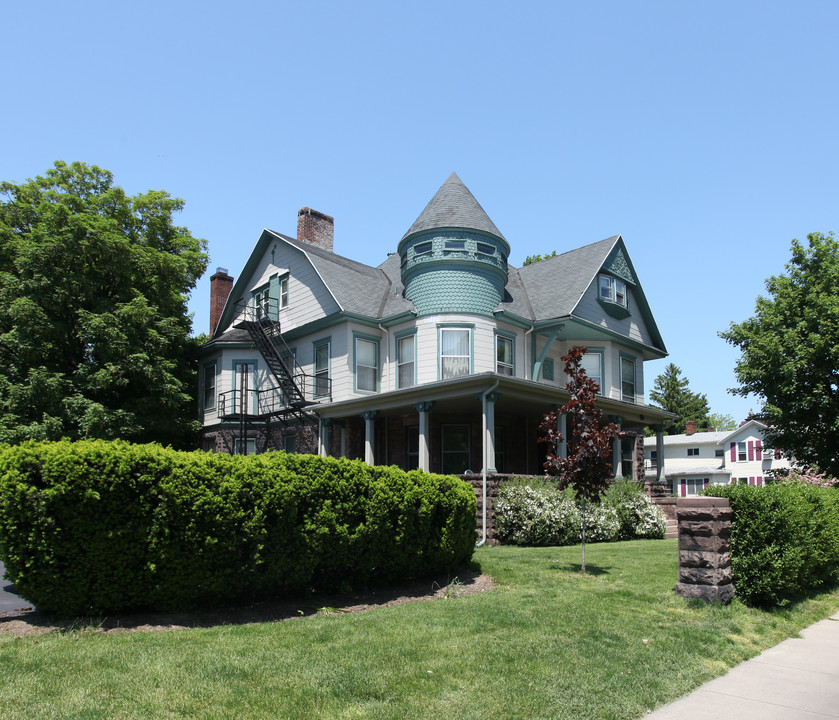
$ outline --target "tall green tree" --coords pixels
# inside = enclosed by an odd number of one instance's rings
[[[186,299],[207,266],[206,243],[173,223],[173,214],[182,209],[183,201],[156,190],[128,197],[108,171],[81,163],[58,162],[44,174],[21,184],[0,183],[0,441],[16,442],[29,438],[119,438],[187,446],[196,428],[194,395],[196,368],[189,358],[191,322]]]
[[[655,378],[653,388],[650,392],[651,403],[669,412],[675,413],[678,417],[667,429],[668,434],[684,434],[687,421],[696,421],[699,428],[709,428],[709,417],[710,411],[706,395],[693,392],[689,388],[689,381],[681,375],[681,369],[670,362],[661,375]]]
[[[755,415],[767,425],[766,438],[769,444],[790,454],[805,465],[815,465],[832,476],[839,476],[839,245],[833,234],[810,233],[806,245],[794,239],[785,274],[770,277],[766,282],[767,297],[758,297],[754,316],[741,323],[733,323],[720,336],[740,349],[741,355],[734,368],[739,385],[730,392],[745,396],[754,393],[763,399],[762,409]]]
[[[548,446],[544,467],[547,474],[557,477],[557,486],[561,489],[571,487],[582,500],[582,513],[581,536],[582,543],[581,570],[586,572],[585,553],[586,501],[597,501],[608,487],[613,475],[613,441],[621,435],[616,423],[603,423],[601,410],[597,405],[599,390],[597,383],[587,375],[581,364],[586,348],[574,345],[563,358],[565,372],[569,379],[565,386],[570,395],[569,401],[561,408],[546,415],[540,427],[542,434],[541,438]],[[559,430],[559,417],[566,415],[566,436]],[[556,452],[560,442],[565,442],[567,450],[564,456]]]

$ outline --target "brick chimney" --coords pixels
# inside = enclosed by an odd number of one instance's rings
[[[686,421],[686,435],[690,436],[697,432],[697,422],[693,420],[688,420],[690,421]]]
[[[226,302],[232,290],[234,281],[232,276],[228,275],[227,268],[218,267],[215,273],[210,277],[210,337],[214,335],[221,317]]]
[[[334,229],[334,218],[307,207],[302,207],[298,213],[297,241],[310,243],[330,252],[333,252]]]

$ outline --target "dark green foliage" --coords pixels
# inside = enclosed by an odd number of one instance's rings
[[[522,264],[522,267],[551,258],[557,256],[556,250],[554,250],[550,253],[546,253],[545,255],[538,254],[526,257]]]
[[[754,316],[741,323],[733,324],[719,335],[741,351],[735,370],[739,386],[732,391],[744,396],[753,393],[763,397],[763,405],[756,418],[769,426],[765,434],[767,445],[784,451],[803,465],[816,467],[834,477],[839,476],[839,291],[839,243],[833,234],[810,233],[806,245],[796,240],[792,241],[791,259],[786,266],[786,274],[770,277],[766,282],[768,297],[757,298]]]
[[[155,445],[134,445],[119,441],[52,442],[0,447],[0,557],[21,594],[45,612],[74,615],[144,608],[163,610],[207,607],[237,600],[297,593],[312,587],[331,591],[376,580],[385,581],[447,569],[470,559],[475,542],[476,504],[473,488],[456,478],[368,466],[358,461],[279,453],[249,456],[178,452]]]
[[[667,427],[667,434],[684,434],[686,429],[686,422],[690,420],[697,421],[697,428],[707,428],[710,424],[710,412],[706,395],[697,393],[690,390],[687,378],[682,377],[680,368],[671,363],[665,368],[663,373],[655,378],[654,387],[650,392],[651,403],[669,412],[675,413],[678,417]]]
[[[741,485],[729,486],[709,486],[703,494],[729,498],[733,513],[731,544],[733,577],[736,593],[745,604],[756,606],[781,606],[814,590],[839,582],[839,493],[836,489],[794,484],[779,483],[762,487]]]
[[[173,223],[173,215],[182,209],[183,202],[159,190],[128,197],[109,172],[87,164],[58,162],[43,175],[21,184],[0,183],[0,442],[19,442],[26,439],[124,439],[139,442],[156,441],[180,447],[195,447],[195,399],[197,363],[189,352],[199,344],[188,337],[192,326],[186,299],[207,266],[206,243]]]

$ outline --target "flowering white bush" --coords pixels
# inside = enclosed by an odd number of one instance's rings
[[[593,542],[608,542],[617,540],[620,529],[620,520],[615,508],[602,503],[598,504],[588,503],[586,510],[586,540]]]
[[[579,511],[575,503],[557,490],[549,489],[537,489],[522,485],[510,485],[500,489],[494,505],[496,534],[500,542],[510,544],[540,546],[574,544],[579,538],[579,531],[581,520]]]
[[[581,538],[581,513],[579,505],[567,495],[551,487],[534,488],[527,485],[515,484],[501,487],[494,504],[496,536],[501,543],[532,546],[547,546],[577,544]],[[586,510],[586,539],[594,543],[636,538],[654,539],[663,538],[666,530],[666,520],[662,512],[640,489],[636,483],[618,480],[607,493],[601,503],[588,503]]]

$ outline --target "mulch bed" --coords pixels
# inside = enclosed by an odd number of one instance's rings
[[[188,613],[137,613],[96,618],[75,618],[60,620],[25,607],[12,612],[0,613],[0,633],[20,637],[35,636],[53,632],[65,632],[89,628],[97,633],[118,633],[142,631],[166,631],[227,625],[237,625],[291,620],[319,614],[338,614],[362,612],[372,609],[411,602],[453,599],[490,590],[494,587],[491,578],[465,569],[455,577],[449,576],[414,581],[400,585],[356,593],[329,595],[314,592],[307,596],[289,600],[266,601],[226,608]]]

